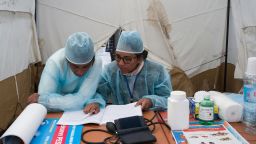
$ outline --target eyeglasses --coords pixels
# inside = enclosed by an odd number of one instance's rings
[[[117,62],[121,62],[119,61],[123,60],[124,64],[130,64],[132,62],[133,58],[138,57],[136,56],[127,56],[121,57],[120,55],[116,54],[115,55],[115,59]]]

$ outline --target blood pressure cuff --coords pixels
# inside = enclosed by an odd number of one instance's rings
[[[117,132],[118,135],[121,141],[125,144],[141,144],[139,143],[147,144],[155,142],[156,140],[155,136],[153,135],[152,134],[150,130],[146,124],[144,118],[141,116],[133,116],[131,117],[130,117],[118,119],[114,121],[116,126]]]

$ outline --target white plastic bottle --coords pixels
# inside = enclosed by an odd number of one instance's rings
[[[183,91],[173,91],[172,90],[171,95],[168,99],[168,114],[167,112],[168,118],[168,123],[172,130],[181,130],[189,128],[189,102],[187,98],[186,97],[186,93]]]

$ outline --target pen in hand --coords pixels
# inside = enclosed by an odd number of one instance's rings
[[[91,115],[96,114],[95,112],[96,110],[95,109],[91,111],[87,114]]]
[[[100,111],[99,106],[99,104],[97,103],[89,103],[91,104],[87,104],[83,111],[84,111],[85,114],[91,114],[89,115],[96,114]]]

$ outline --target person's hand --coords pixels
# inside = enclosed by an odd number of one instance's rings
[[[84,113],[89,114],[87,113],[92,114],[96,114],[100,111],[99,104],[97,103],[89,103],[91,104],[87,104],[85,108],[83,109]]]
[[[27,102],[28,104],[33,103],[37,103],[38,102],[39,94],[38,93],[34,93],[27,98]]]
[[[152,101],[148,98],[143,98],[141,99],[137,102],[135,106],[141,105],[142,109],[143,110],[147,110],[153,106]]]

